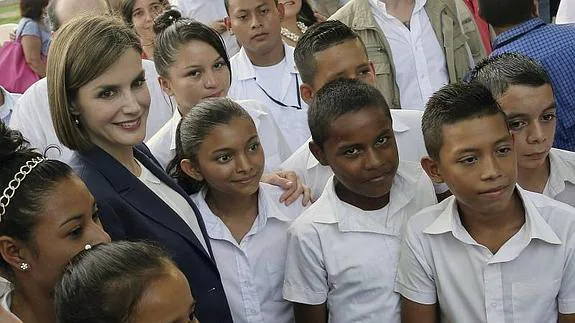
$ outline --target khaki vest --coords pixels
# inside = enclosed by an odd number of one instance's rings
[[[468,10],[463,7],[457,6],[455,2],[460,0],[427,0],[425,8],[439,43],[443,45],[449,79],[450,83],[460,82],[477,61],[485,57],[485,50],[475,23]],[[333,20],[339,20],[349,26],[359,35],[366,47],[369,59],[375,65],[377,88],[381,91],[391,108],[401,108],[399,90],[395,81],[395,71],[390,46],[383,32],[375,21],[368,0],[352,0],[328,19]],[[461,16],[461,25],[458,17]]]

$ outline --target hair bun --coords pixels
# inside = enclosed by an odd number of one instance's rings
[[[23,138],[22,134],[18,131],[12,130],[5,125],[4,123],[0,122],[0,163],[10,159],[17,153],[28,148],[28,142]]]
[[[173,24],[178,20],[182,18],[182,15],[178,10],[174,9],[170,9],[165,11],[155,19],[153,27],[153,30],[155,34],[159,34]]]

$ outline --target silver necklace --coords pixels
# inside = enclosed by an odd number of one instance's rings
[[[299,36],[292,32],[288,29],[284,27],[282,27],[281,30],[281,35],[295,42],[297,42],[299,40]],[[297,27],[299,28],[302,33],[302,34],[306,32],[308,28],[304,23],[300,22],[296,22]]]

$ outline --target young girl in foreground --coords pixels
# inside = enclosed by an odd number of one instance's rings
[[[265,158],[254,123],[249,114],[238,104],[228,99],[216,98],[200,102],[184,116],[178,127],[176,138],[176,157],[168,167],[196,203],[203,217],[215,258],[235,323],[260,322],[293,322],[292,306],[282,298],[282,290],[286,249],[286,234],[288,226],[303,210],[302,203],[294,203],[287,207],[277,201],[283,190],[259,181],[264,169]]]
[[[59,323],[97,323],[102,322],[125,323],[131,322],[146,323],[168,322],[177,323],[199,323],[195,317],[195,303],[186,277],[160,248],[143,242],[123,242],[96,245],[83,251],[72,259],[55,291],[55,305]]]

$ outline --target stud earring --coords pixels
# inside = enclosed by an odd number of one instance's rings
[[[84,248],[85,250],[89,250],[93,247],[89,244],[86,244]]]
[[[26,271],[30,268],[29,264],[28,264],[24,262],[20,264],[20,268],[22,271]]]
[[[74,117],[74,121],[77,127],[78,126],[80,125],[80,122],[77,116]]]

